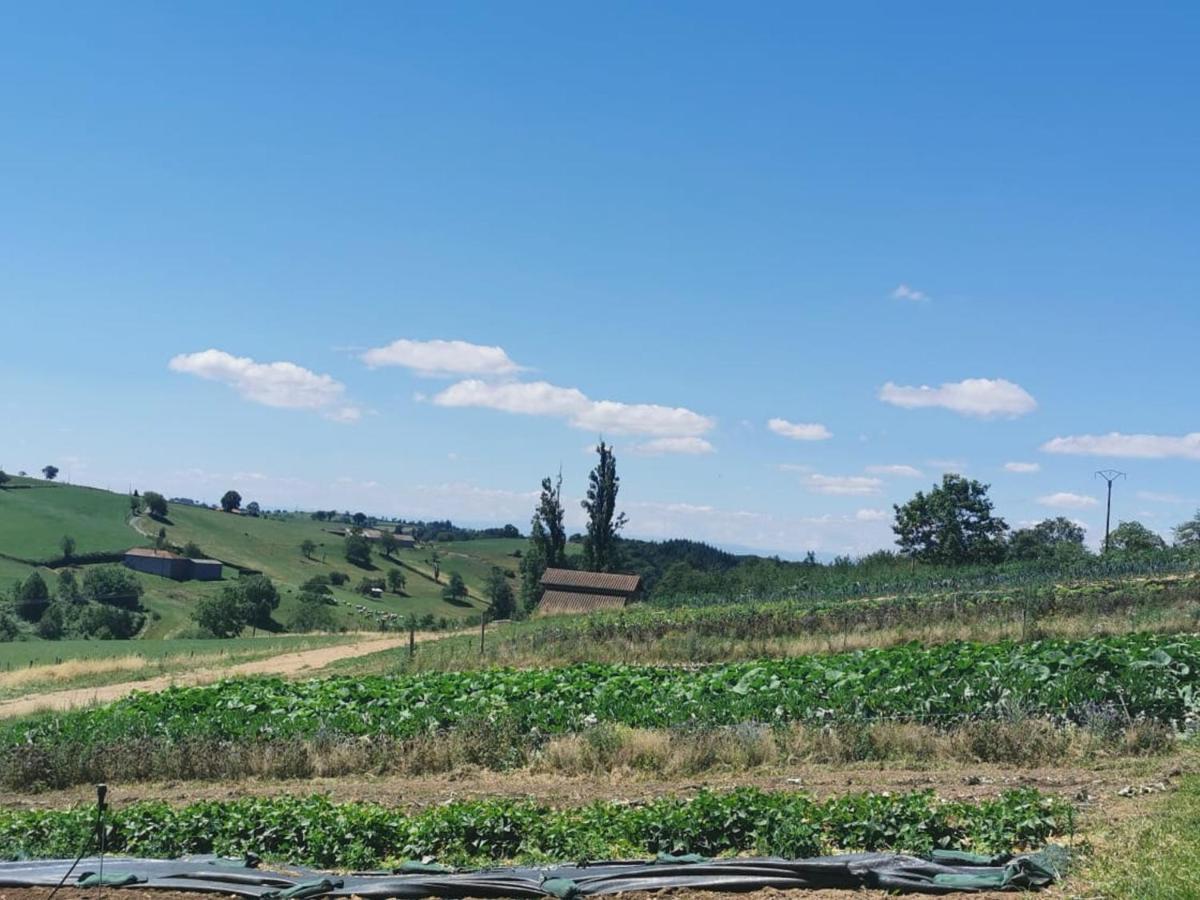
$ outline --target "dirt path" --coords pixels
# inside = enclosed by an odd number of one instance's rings
[[[116,700],[134,691],[159,691],[173,685],[198,685],[233,676],[252,675],[291,675],[311,670],[318,670],[331,663],[405,645],[409,639],[408,635],[392,635],[310,650],[280,654],[272,657],[218,667],[206,667],[187,672],[163,675],[148,679],[94,687],[54,691],[0,703],[0,718],[13,717],[48,710],[62,710]],[[425,633],[416,635],[417,641],[441,638],[445,634]]]

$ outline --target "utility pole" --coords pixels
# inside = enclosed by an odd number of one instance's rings
[[[1096,471],[1094,476],[1106,480],[1107,488],[1106,520],[1104,549],[1104,553],[1107,554],[1109,547],[1109,539],[1111,516],[1111,502],[1113,482],[1119,478],[1126,478],[1126,473],[1111,469]]]

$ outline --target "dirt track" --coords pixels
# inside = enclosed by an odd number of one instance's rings
[[[208,683],[232,676],[249,675],[291,675],[310,670],[317,670],[331,663],[404,645],[409,639],[407,635],[395,635],[316,649],[282,654],[267,658],[220,667],[199,668],[193,671],[159,676],[147,679],[95,687],[54,691],[0,703],[0,718],[13,717],[46,710],[62,710],[115,700],[135,691],[159,691],[173,685],[194,685]],[[444,636],[437,634],[417,634],[417,641]]]

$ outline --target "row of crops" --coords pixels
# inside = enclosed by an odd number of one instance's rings
[[[1051,716],[1082,723],[1099,712],[1172,723],[1177,728],[1191,727],[1200,709],[1200,637],[1133,635],[1100,639],[901,646],[839,654],[727,664],[693,669],[590,664],[553,669],[498,669],[288,682],[280,679],[240,680],[140,694],[104,706],[12,722],[0,729],[0,756],[48,747],[80,748],[147,738],[168,742],[189,739],[256,741],[302,737],[380,735],[399,737],[427,734],[485,718],[505,717],[522,732],[536,736],[580,731],[601,722],[651,728],[902,718],[939,724],[1025,715]]]
[[[655,596],[651,603],[663,607],[703,606],[751,602],[837,600],[878,596],[977,591],[1017,591],[1061,583],[1101,579],[1127,579],[1170,576],[1196,572],[1200,562],[1193,548],[1176,547],[1153,553],[1086,556],[1067,564],[1055,559],[969,566],[921,568],[911,571],[906,567],[898,567],[894,558],[881,565],[813,566],[760,562],[746,585],[730,584],[708,593]]]
[[[849,795],[818,801],[802,794],[742,789],[727,793],[702,792],[692,798],[664,797],[639,805],[604,800],[579,808],[558,809],[520,800],[460,801],[412,813],[369,803],[335,803],[322,796],[261,798],[201,802],[177,808],[162,802],[141,802],[115,809],[108,846],[113,853],[166,858],[205,852],[235,857],[251,852],[270,859],[334,868],[368,868],[395,861],[432,858],[452,865],[477,865],[505,861],[527,862],[635,858],[662,853],[695,853],[711,856],[744,852],[798,858],[840,851],[896,851],[926,853],[936,848],[967,850],[991,854],[1038,846],[1073,829],[1073,814],[1070,805],[1027,788],[978,802],[938,800],[931,792]],[[0,858],[72,858],[94,832],[94,815],[89,807],[70,810],[0,810]]]
[[[1068,583],[1038,584],[995,590],[925,592],[859,600],[836,600],[825,597],[770,603],[734,603],[666,608],[642,605],[620,611],[534,623],[526,639],[547,646],[557,643],[622,641],[649,642],[679,632],[746,640],[862,629],[882,629],[924,623],[1027,620],[1032,624],[1045,617],[1057,615],[1104,615],[1119,611],[1154,610],[1168,605],[1200,602],[1200,576],[1187,576],[1136,580],[1104,579]]]

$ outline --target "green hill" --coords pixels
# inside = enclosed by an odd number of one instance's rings
[[[359,568],[344,559],[344,538],[331,532],[340,527],[299,513],[278,517],[257,517],[173,504],[162,522],[144,515],[131,519],[128,496],[92,488],[16,478],[0,494],[0,588],[6,592],[12,582],[27,577],[36,563],[59,565],[63,535],[74,538],[77,553],[118,553],[132,546],[150,546],[161,527],[169,545],[179,547],[195,542],[206,556],[225,562],[225,582],[182,582],[138,573],[145,592],[141,602],[151,613],[142,637],[171,637],[192,630],[191,611],[198,599],[220,590],[240,570],[260,571],[275,581],[283,597],[275,620],[286,623],[291,617],[300,585],[314,576],[343,571],[351,581],[332,590],[340,605],[332,609],[338,622],[349,628],[374,629],[381,614],[453,619],[468,617],[482,609],[484,586],[492,565],[509,572],[514,586],[520,560],[511,554],[525,546],[521,539],[487,539],[436,544],[441,560],[440,581],[434,581],[431,557],[435,544],[398,552],[386,559],[375,547],[369,568]],[[404,592],[371,599],[352,590],[363,577],[382,578],[390,568],[400,568],[407,578]],[[450,574],[457,571],[465,580],[470,596],[462,605],[443,601],[441,592]],[[318,546],[310,559],[299,549],[306,539]],[[43,576],[51,585],[56,572],[43,568]]]

